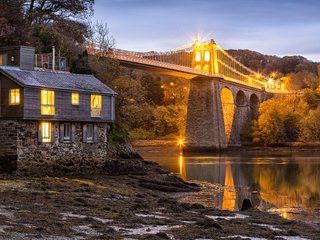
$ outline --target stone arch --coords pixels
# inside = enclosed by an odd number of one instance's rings
[[[244,126],[244,124],[248,122],[249,111],[248,106],[248,98],[244,91],[242,90],[238,90],[235,95],[236,96],[235,101],[235,110],[233,124],[229,142],[229,146],[240,146],[241,144],[241,133]]]
[[[236,103],[237,107],[243,107],[247,106],[247,98],[245,94],[242,90],[240,90],[237,92],[236,99]]]
[[[224,127],[226,139],[226,143],[229,143],[233,124],[235,108],[234,97],[232,91],[228,88],[227,87],[223,87],[221,91],[221,98],[223,117],[224,123]]]
[[[255,94],[251,94],[250,99],[250,106],[251,118],[252,120],[257,119],[259,114],[258,109],[259,109],[260,101],[257,95]]]

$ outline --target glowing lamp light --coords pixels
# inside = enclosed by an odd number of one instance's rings
[[[162,90],[165,86],[163,85],[161,85]]]
[[[261,74],[256,74],[256,78],[261,78]]]
[[[178,143],[179,148],[180,147],[184,146],[185,142],[184,139],[180,138],[179,138],[177,143]]]
[[[195,40],[195,41],[194,45],[198,47],[202,46],[201,45],[201,42],[199,40]]]
[[[170,82],[170,86],[174,86],[174,82]]]

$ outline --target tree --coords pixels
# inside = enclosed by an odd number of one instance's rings
[[[138,128],[143,129],[147,131],[152,132],[153,124],[153,107],[151,106],[147,103],[132,103],[134,104],[126,105],[120,107],[120,111],[121,117],[124,121],[121,121],[121,125],[130,132],[131,131]]]
[[[121,71],[120,68],[119,61],[111,58],[106,58],[106,54],[108,54],[109,50],[115,46],[115,40],[111,34],[110,35],[109,29],[107,23],[98,22],[90,25],[90,32],[88,42],[89,45],[97,50],[97,54],[88,58],[89,65],[92,72],[102,81],[108,85],[112,85],[112,81],[120,76]]]
[[[78,55],[78,59],[73,60],[72,64],[70,71],[70,72],[74,73],[83,74],[92,74],[93,72],[92,68],[90,65],[89,60],[89,56],[87,52],[88,51],[84,51],[83,53]],[[101,81],[102,79],[101,77],[101,79],[99,78]]]
[[[160,105],[163,103],[164,95],[163,88],[161,88],[161,78],[159,77],[154,77],[150,74],[144,74],[140,79],[140,81],[142,85],[145,88],[146,92],[146,100],[153,104]]]
[[[184,135],[185,122],[186,114],[186,107],[182,106],[169,105],[167,106],[158,106],[154,111],[154,119],[155,117],[154,123],[156,134],[159,136],[164,136],[170,134],[175,134]]]
[[[67,0],[69,1],[61,0],[21,0],[17,2],[19,2],[24,11],[24,13],[29,24],[42,25],[51,24],[57,22],[74,20],[77,21],[87,19],[87,17],[93,14],[93,6],[96,0]],[[6,1],[9,2],[15,2],[13,1]]]
[[[285,132],[284,125],[279,112],[275,110],[271,110],[273,111],[270,111],[266,114],[261,115],[257,121],[254,126],[253,139],[254,142],[260,142],[268,144],[279,144],[285,142]]]
[[[308,104],[309,109],[316,109],[320,103],[320,94],[319,92],[315,90],[311,90],[310,88],[307,88],[303,90],[301,98],[304,101]]]
[[[37,52],[51,52],[52,46],[56,45],[57,52],[73,60],[83,49],[83,45],[89,33],[89,27],[82,21],[93,13],[93,8],[94,0],[72,0],[68,1],[62,0],[2,0],[0,4],[0,33],[1,31],[0,40],[1,44],[6,45],[22,44],[35,46]]]
[[[144,88],[139,81],[129,78],[125,76],[123,76],[113,80],[112,85],[115,91],[117,91],[119,95],[118,96],[117,101],[120,107],[123,106],[130,104],[140,103],[144,103],[145,101],[145,90]]]
[[[30,30],[24,19],[23,10],[21,5],[19,1],[12,1],[14,0],[8,1],[1,1],[0,4],[0,46],[4,46],[13,45],[23,44],[28,41],[29,33]]]
[[[314,110],[310,110],[309,114],[303,117],[301,122],[300,123],[300,140],[304,142],[319,142],[320,140],[320,120],[319,122],[320,116],[320,108],[318,108]]]
[[[185,79],[181,78],[168,77],[164,77],[162,81],[162,85],[164,94],[164,104],[167,105],[187,105],[188,96],[189,92],[189,81]]]
[[[90,35],[89,39],[91,46],[98,50],[97,53],[97,58],[104,57],[108,54],[109,50],[115,46],[115,41],[114,37],[110,34],[109,30],[108,25],[107,23],[99,22],[98,21],[94,24],[91,24],[90,29]]]
[[[279,98],[274,98],[266,101],[261,104],[259,108],[259,112],[260,114],[257,121],[255,121],[253,128],[253,141],[268,144],[279,144],[284,143],[288,141],[293,141],[297,140],[299,128],[300,114],[294,111],[294,109],[289,107],[294,100],[292,97],[283,97]]]

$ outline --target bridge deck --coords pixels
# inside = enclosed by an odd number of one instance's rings
[[[196,70],[192,68],[182,66],[174,64],[156,61],[148,59],[140,58],[136,57],[132,57],[117,55],[109,55],[108,57],[119,60],[120,64],[129,67],[138,68],[142,70],[146,70],[179,77],[183,77],[187,79],[191,79],[196,77],[200,77],[217,78],[221,79],[249,87],[257,89],[262,90],[262,87],[242,81],[237,80],[232,78],[227,78],[222,75],[216,75],[207,73],[203,71]]]

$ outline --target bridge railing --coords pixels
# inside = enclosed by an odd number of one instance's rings
[[[193,69],[190,62],[192,57],[190,52],[187,51],[190,49],[184,50],[173,51],[167,52],[135,52],[116,49],[112,49],[108,52],[102,53],[97,48],[87,47],[87,52],[92,55],[98,55],[124,61],[138,63],[157,67],[166,68],[181,72],[184,72],[197,75],[203,75],[210,76],[210,74],[204,71]],[[182,54],[186,55],[181,58],[181,56],[173,56],[176,55],[180,55]]]
[[[262,75],[250,69],[241,63],[227,53],[224,49],[219,46],[218,46],[216,52],[217,50],[218,65],[219,73],[220,73],[227,79],[235,79],[253,86],[262,88],[268,88],[268,85],[269,79]]]
[[[155,60],[152,58],[145,57],[137,55],[137,56],[130,55],[126,55],[112,54],[112,53],[107,56],[109,57],[120,60],[125,61],[138,63],[152,66],[166,68],[182,72],[186,72],[192,74],[202,74],[210,76],[209,75],[209,74],[202,71],[197,70],[186,66],[177,65],[173,63],[164,62],[157,60]]]

